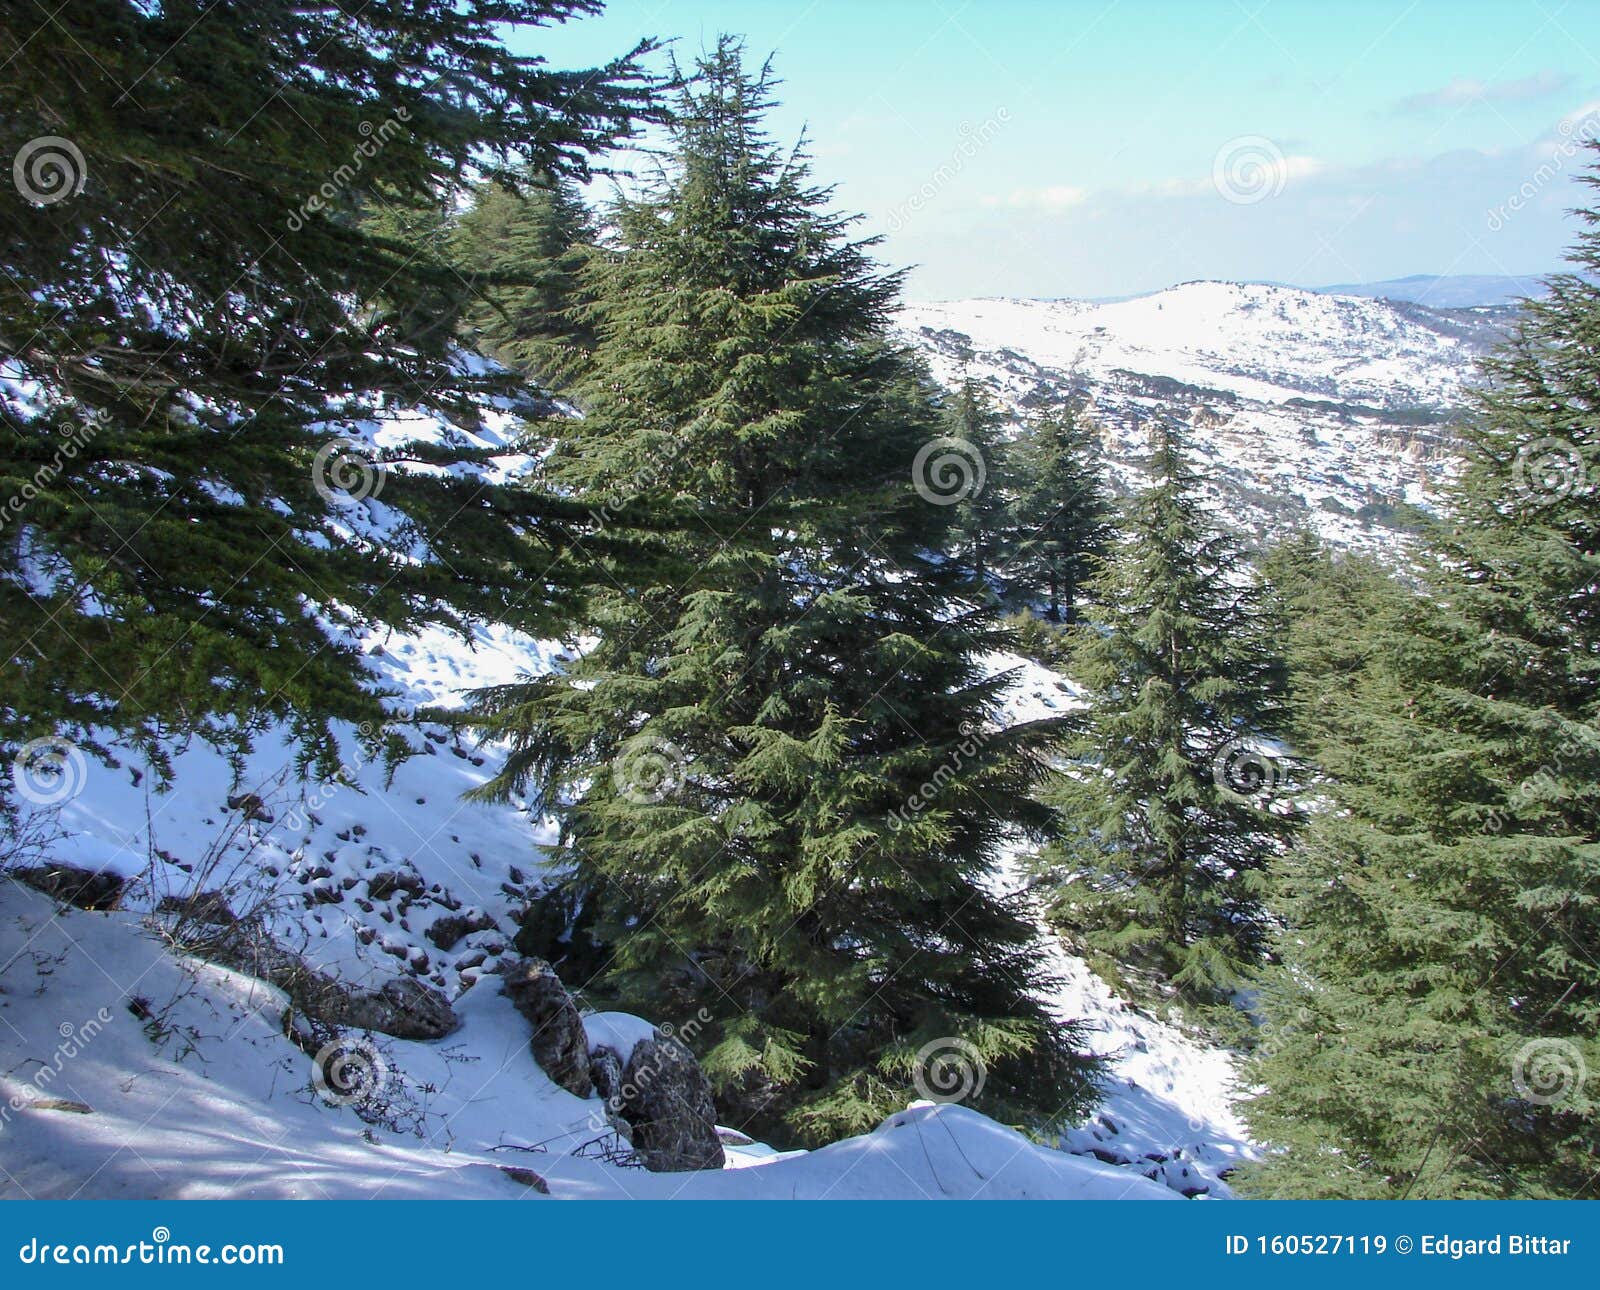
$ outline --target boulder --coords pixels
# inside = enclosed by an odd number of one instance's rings
[[[651,1172],[672,1172],[723,1168],[725,1151],[718,1133],[711,1087],[691,1051],[677,1039],[658,1034],[635,1045],[622,1070],[621,1081],[607,1102],[628,1126],[630,1143]],[[609,1050],[602,1049],[596,1055],[597,1068]]]
[[[588,1042],[577,1005],[551,966],[542,959],[530,958],[516,963],[504,974],[502,991],[531,1025],[530,1049],[536,1062],[553,1081],[574,1095],[587,1098],[591,1095]]]
[[[255,919],[234,924],[192,949],[212,961],[259,978],[283,990],[296,1010],[322,1026],[370,1030],[397,1038],[429,1040],[445,1037],[458,1029],[461,1023],[443,992],[410,976],[393,977],[374,990],[355,987],[310,966],[300,956],[280,945]]]
[[[412,977],[397,977],[386,981],[377,991],[357,991],[345,987],[329,993],[323,1000],[318,1019],[329,1024],[374,1031],[403,1039],[429,1040],[442,1038],[457,1030],[461,1022],[441,991]]]
[[[368,895],[372,900],[383,901],[399,895],[414,899],[422,896],[426,890],[426,885],[418,874],[399,871],[384,871],[373,874],[368,880]]]
[[[126,884],[124,879],[115,873],[88,869],[66,864],[52,864],[14,870],[8,875],[61,903],[86,910],[107,911],[118,907]]]
[[[496,929],[494,918],[481,911],[471,914],[450,914],[438,919],[423,933],[440,951],[448,952],[465,936],[473,932]]]

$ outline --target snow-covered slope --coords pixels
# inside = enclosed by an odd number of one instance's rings
[[[962,1106],[912,1106],[870,1134],[809,1153],[779,1154],[758,1143],[734,1142],[719,1174],[653,1175],[598,1157],[593,1145],[606,1129],[598,1100],[577,1098],[551,1082],[528,1053],[528,1024],[498,989],[523,907],[547,876],[556,830],[521,804],[469,804],[462,795],[494,775],[505,750],[464,742],[443,726],[423,725],[411,735],[415,754],[393,771],[362,757],[355,730],[339,731],[348,757],[336,780],[304,784],[295,774],[296,750],[271,729],[240,768],[200,745],[176,750],[168,786],[132,751],[112,745],[112,765],[72,748],[61,761],[60,804],[35,818],[49,827],[21,862],[64,863],[122,875],[129,884],[117,912],[66,909],[18,882],[0,877],[0,1196],[498,1196],[536,1194],[501,1166],[536,1170],[556,1196],[1146,1198],[1228,1194],[1220,1173],[1250,1150],[1229,1108],[1234,1076],[1229,1060],[1120,1002],[1083,964],[1056,946],[1059,1015],[1084,1020],[1113,1074],[1097,1117],[1046,1149]],[[379,1125],[316,1092],[311,1059],[285,1032],[285,997],[271,985],[173,953],[153,916],[168,897],[224,890],[236,914],[251,914],[310,966],[366,990],[406,977],[439,989],[461,1018],[461,1029],[436,1042],[375,1039],[373,1051],[391,1107]],[[482,625],[465,640],[439,631],[361,639],[376,682],[403,709],[459,707],[471,689],[559,667],[561,647]],[[1058,710],[1075,702],[1072,686],[1045,668],[997,655],[992,666],[1018,672],[1008,703],[1013,720]],[[514,408],[491,408],[470,432],[479,444],[503,450],[497,470],[521,469]],[[399,412],[354,431],[370,441],[462,432]],[[345,512],[351,528],[383,541],[394,520],[379,498],[369,496]]]
[[[0,1179],[0,1196],[507,1196],[525,1191],[499,1167],[534,1168],[557,1196],[816,1197],[1159,1197],[1228,1193],[1218,1175],[1250,1150],[1228,1107],[1234,1075],[1228,1058],[1125,1006],[1080,962],[1056,948],[1061,1016],[1084,1019],[1113,1073],[1097,1116],[1049,1151],[960,1106],[914,1108],[866,1137],[786,1158],[759,1144],[729,1147],[729,1170],[718,1176],[655,1176],[589,1157],[604,1124],[597,1105],[557,1088],[529,1057],[527,1024],[499,992],[495,976],[555,836],[548,823],[518,807],[463,803],[461,794],[493,773],[502,750],[461,744],[430,728],[390,782],[378,764],[347,764],[348,786],[295,784],[291,749],[266,739],[237,782],[214,752],[194,747],[178,756],[173,788],[162,791],[129,754],[118,768],[83,759],[47,858],[121,873],[133,881],[120,912],[66,910],[13,880],[0,882]],[[313,1092],[311,1061],[281,1032],[285,1000],[275,989],[221,968],[175,959],[142,918],[168,894],[225,885],[260,908],[279,937],[313,964],[367,988],[406,974],[438,986],[463,1018],[462,1030],[435,1043],[379,1040],[377,1051],[397,1108],[388,1127],[375,1127]],[[408,702],[453,706],[469,687],[556,665],[559,650],[501,631],[481,631],[469,645],[435,633],[372,644],[375,665]],[[1018,671],[1010,702],[1014,718],[1057,710],[1075,703],[1073,687],[1045,669],[1002,655],[992,665]],[[458,917],[474,929],[455,941],[429,935],[441,920]],[[243,791],[261,798],[257,819],[227,805]]]
[[[761,1166],[700,1173],[651,1174],[575,1153],[595,1133],[595,1106],[551,1084],[528,1053],[526,1024],[499,994],[479,988],[460,1001],[463,1029],[437,1044],[390,1041],[380,1054],[407,1133],[373,1129],[346,1106],[327,1105],[313,1089],[307,1057],[281,1033],[282,995],[217,967],[176,960],[128,913],[61,911],[44,897],[9,882],[0,887],[0,1035],[6,1063],[0,1078],[0,1198],[532,1198],[546,1193],[553,1198],[766,1199],[816,1198],[1175,1199],[1177,1194],[1128,1170],[1042,1147],[962,1106],[924,1104],[892,1117],[871,1134],[779,1159],[754,1152],[739,1162]]]
[[[948,382],[971,374],[1019,413],[1048,409],[1070,398],[1086,399],[1103,433],[1114,483],[1135,487],[1152,417],[1183,423],[1216,481],[1218,502],[1238,523],[1262,533],[1305,519],[1334,543],[1373,548],[1392,547],[1405,523],[1397,504],[1424,505],[1446,467],[1451,429],[1479,360],[1508,325],[1508,311],[1493,308],[1442,311],[1397,301],[1338,296],[1254,283],[1192,282],[1147,296],[1111,303],[992,299],[906,306],[898,320],[906,336],[927,352],[937,375]]]

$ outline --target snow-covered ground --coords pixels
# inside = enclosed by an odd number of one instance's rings
[[[897,319],[905,337],[926,352],[940,380],[976,379],[1021,417],[1058,406],[1068,398],[1086,400],[1101,434],[1113,483],[1124,490],[1138,487],[1152,419],[1186,425],[1195,451],[1213,477],[1215,502],[1240,526],[1264,534],[1306,522],[1331,543],[1380,552],[1393,551],[1405,536],[1395,525],[1396,503],[1426,506],[1448,468],[1452,430],[1479,362],[1510,322],[1505,308],[1438,310],[1400,301],[1341,296],[1263,284],[1192,282],[1130,300],[1098,304],[1067,300],[981,299],[906,306]]]
[[[389,783],[380,764],[348,761],[349,785],[298,785],[289,774],[293,751],[266,739],[236,784],[219,756],[199,746],[180,753],[168,792],[128,753],[119,767],[75,763],[79,792],[63,805],[49,859],[122,873],[132,881],[123,911],[68,910],[12,880],[0,884],[0,1195],[46,1196],[514,1196],[529,1190],[500,1167],[536,1170],[557,1197],[1171,1197],[1205,1188],[1226,1195],[1216,1175],[1249,1149],[1228,1108],[1230,1061],[1121,1003],[1080,961],[1056,948],[1061,1016],[1085,1019],[1113,1073],[1097,1116],[1052,1151],[961,1106],[914,1106],[868,1135],[809,1153],[779,1154],[759,1143],[731,1145],[721,1174],[654,1175],[595,1158],[605,1126],[597,1099],[580,1099],[551,1083],[529,1055],[527,1023],[501,994],[493,971],[507,954],[523,898],[539,883],[552,826],[518,806],[465,803],[460,795],[492,774],[501,752],[430,729]],[[373,1052],[395,1103],[388,1127],[376,1128],[317,1094],[310,1059],[283,1034],[284,997],[275,989],[221,968],[175,958],[144,918],[166,896],[208,885],[236,887],[308,961],[366,987],[409,973],[445,992],[464,1025],[439,1042],[378,1039]],[[371,643],[374,665],[406,703],[454,706],[471,687],[555,666],[559,649],[496,628],[465,643],[438,632]],[[992,665],[1019,671],[1009,707],[1013,719],[1057,711],[1076,702],[1071,685],[1037,665],[998,655]],[[616,1015],[590,1018],[591,1042],[630,1047],[645,1027]],[[444,918],[466,918],[474,929],[444,947],[428,934]],[[247,820],[227,803],[243,791],[259,795],[262,819]]]
[[[1231,1109],[1232,1061],[1124,1004],[1077,959],[1052,942],[1060,1016],[1084,1021],[1112,1074],[1094,1118],[1047,1149],[961,1105],[913,1105],[868,1134],[812,1152],[784,1153],[730,1134],[724,1171],[656,1176],[601,1157],[606,1125],[599,1099],[580,1099],[550,1081],[528,1052],[528,1024],[498,988],[522,909],[544,880],[557,832],[523,803],[470,804],[462,796],[494,775],[504,751],[432,724],[412,733],[414,754],[392,771],[366,755],[354,729],[339,730],[346,759],[336,780],[304,784],[295,773],[295,750],[270,730],[238,771],[201,744],[176,750],[168,786],[134,752],[113,746],[112,765],[74,749],[61,763],[61,805],[38,818],[52,830],[33,859],[117,873],[129,883],[114,913],[65,908],[17,881],[0,878],[0,1196],[106,1197],[327,1196],[489,1197],[541,1194],[518,1169],[536,1171],[555,1197],[1175,1198],[1180,1194],[1227,1195],[1219,1174],[1251,1150]],[[259,916],[280,943],[349,986],[371,989],[405,976],[432,985],[450,1001],[463,1025],[437,1042],[378,1038],[364,1054],[391,1103],[380,1127],[315,1088],[312,1061],[286,1032],[286,998],[273,986],[173,952],[153,915],[167,897],[226,890],[234,914]],[[502,627],[477,627],[466,640],[441,630],[369,636],[359,642],[378,681],[400,709],[455,708],[473,688],[551,671],[564,651]],[[467,431],[399,410],[348,432],[380,447],[408,438],[460,435],[497,453],[488,473],[500,478],[526,468],[515,407],[494,405]],[[1071,683],[1035,663],[997,655],[990,665],[1017,674],[1006,704],[1010,721],[1053,714],[1079,702]],[[393,544],[395,513],[374,495],[341,513],[350,530]],[[589,1017],[590,1043],[624,1048],[648,1031],[648,1023],[612,1015]]]
[[[1124,1198],[1167,1199],[1177,1195],[1123,1169],[1041,1147],[963,1107],[920,1105],[890,1119],[871,1134],[791,1157],[733,1147],[740,1169],[656,1175],[576,1153],[596,1133],[597,1102],[581,1100],[552,1084],[529,1055],[526,1024],[503,997],[488,989],[469,990],[459,1001],[463,1029],[438,1043],[387,1041],[378,1052],[404,1131],[370,1128],[349,1107],[327,1104],[313,1086],[308,1058],[282,1034],[283,998],[276,991],[221,968],[174,959],[132,913],[67,910],[13,882],[0,888],[0,1045],[5,1064],[0,1080],[0,1196],[11,1198],[511,1198],[542,1195],[523,1170],[536,1172],[553,1198]]]

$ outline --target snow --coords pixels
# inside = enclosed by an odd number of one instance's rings
[[[30,888],[0,878],[0,1195],[70,1197],[513,1197],[538,1195],[503,1172],[506,1165],[537,1171],[557,1198],[1175,1198],[1182,1192],[1227,1195],[1220,1174],[1251,1151],[1231,1108],[1235,1077],[1231,1058],[1130,1007],[1053,940],[1059,1016],[1083,1020],[1113,1073],[1098,1116],[1046,1148],[960,1105],[916,1104],[864,1135],[808,1152],[782,1152],[726,1130],[727,1169],[716,1173],[653,1175],[598,1158],[610,1128],[598,1098],[579,1099],[552,1083],[531,1059],[527,1024],[497,988],[523,908],[548,878],[558,831],[525,803],[473,804],[462,796],[494,776],[506,751],[427,722],[410,735],[415,754],[392,771],[365,752],[358,730],[341,726],[342,774],[326,782],[300,783],[285,732],[267,729],[240,767],[198,743],[175,749],[169,786],[131,750],[113,745],[113,765],[84,757],[80,787],[55,820],[62,833],[37,858],[117,872],[131,881],[123,909],[107,914],[60,908]],[[263,983],[174,953],[151,916],[164,897],[221,889],[312,965],[368,988],[405,973],[430,983],[452,1001],[462,1028],[433,1044],[377,1038],[361,1057],[379,1072],[389,1108],[379,1124],[324,1099],[312,1083],[313,1062],[285,1031],[285,998]],[[354,637],[396,712],[460,709],[472,689],[551,672],[568,656],[566,646],[475,623],[462,635],[438,628]],[[524,468],[515,407],[491,407],[471,433],[400,409],[342,430],[379,447],[451,433],[502,452],[490,473],[503,477]],[[960,318],[1062,357],[1098,343],[1084,328],[1093,306],[978,302]],[[1012,674],[1007,721],[1057,716],[1082,704],[1072,682],[1031,661],[997,653],[986,666]],[[590,1045],[628,1054],[656,1027],[631,1013],[599,1012],[584,1018]],[[341,526],[377,541],[398,542],[394,512],[371,496],[340,511]],[[1148,344],[1178,345],[1180,329],[1142,306]]]
[[[1209,499],[1230,522],[1253,534],[1281,532],[1292,523],[1308,524],[1330,543],[1396,556],[1408,539],[1385,512],[1398,501],[1426,507],[1450,468],[1451,422],[1464,404],[1479,361],[1508,326],[1508,310],[1441,311],[1403,302],[1334,295],[1260,284],[1193,282],[1130,300],[1107,303],[989,299],[908,305],[897,316],[902,334],[925,351],[936,375],[948,383],[970,374],[1019,417],[1070,398],[1085,399],[1102,436],[1113,489],[1125,492],[1140,485],[1151,420],[1183,423],[1203,467],[1213,476]]]
[[[117,1197],[515,1196],[526,1193],[499,1166],[534,1168],[560,1197],[1172,1197],[1185,1190],[1227,1195],[1218,1174],[1250,1149],[1227,1104],[1234,1081],[1229,1058],[1130,1008],[1054,942],[1058,1014],[1084,1020],[1113,1073],[1099,1116],[1048,1150],[960,1106],[912,1108],[870,1134],[808,1153],[732,1140],[723,1175],[651,1175],[590,1158],[609,1128],[598,1099],[580,1100],[553,1084],[530,1058],[526,1023],[499,993],[493,971],[508,953],[522,903],[541,881],[541,850],[557,844],[554,826],[519,807],[463,803],[460,795],[493,775],[504,749],[461,743],[438,727],[424,727],[418,752],[389,779],[377,762],[348,760],[349,784],[293,784],[291,747],[266,737],[237,780],[223,759],[200,745],[178,753],[169,791],[125,749],[116,768],[85,759],[82,791],[64,806],[50,859],[113,870],[134,880],[122,913],[63,910],[16,882],[0,881],[0,1070],[5,1098],[40,1101],[32,1075],[56,1062],[61,1025],[111,1017],[53,1079],[47,1094],[92,1106],[89,1114],[22,1105],[0,1125],[0,1194]],[[282,1033],[283,998],[276,990],[214,966],[175,960],[142,921],[164,895],[241,882],[279,936],[317,966],[368,987],[406,971],[431,982],[453,1000],[463,1028],[440,1042],[375,1041],[399,1105],[390,1129],[364,1124],[349,1107],[324,1105],[311,1086],[311,1060]],[[458,707],[468,689],[558,667],[562,649],[500,629],[475,629],[468,641],[439,630],[366,642],[375,669],[404,705]],[[1027,659],[998,653],[986,665],[1012,674],[1006,721],[1056,715],[1081,702],[1072,683]],[[626,1055],[656,1027],[631,1013],[599,1012],[584,1017],[590,1044]],[[487,923],[445,949],[427,937],[436,920],[452,913]],[[226,801],[240,791],[258,792],[273,820],[243,821]],[[159,1021],[154,1037],[128,1007],[138,997]],[[406,887],[378,896],[398,875]]]
[[[492,774],[504,750],[459,744],[432,728],[389,783],[376,763],[351,764],[352,786],[286,787],[292,749],[265,739],[237,785],[223,760],[202,746],[178,754],[172,790],[157,791],[149,768],[86,761],[82,791],[61,811],[67,836],[51,850],[51,859],[112,869],[135,880],[124,912],[62,910],[18,882],[0,882],[0,1068],[4,1097],[39,1102],[33,1073],[60,1064],[46,1092],[94,1108],[87,1114],[22,1105],[0,1125],[0,1195],[119,1197],[517,1196],[525,1193],[499,1166],[532,1168],[565,1197],[1171,1197],[1199,1185],[1225,1195],[1216,1174],[1248,1150],[1227,1109],[1229,1062],[1116,1000],[1080,961],[1059,953],[1060,1015],[1085,1018],[1115,1074],[1099,1119],[1048,1150],[960,1106],[914,1107],[867,1135],[811,1152],[781,1152],[731,1133],[723,1175],[651,1175],[591,1158],[609,1128],[598,1099],[580,1100],[550,1082],[529,1055],[527,1024],[499,992],[492,971],[506,953],[523,897],[540,882],[539,850],[557,842],[552,826],[517,807],[462,803],[460,795]],[[442,988],[463,1020],[461,1030],[439,1042],[374,1041],[398,1105],[390,1128],[365,1125],[351,1108],[324,1104],[311,1086],[311,1060],[282,1033],[283,997],[274,989],[212,965],[176,960],[144,921],[163,895],[194,889],[200,879],[253,878],[271,926],[314,964],[364,986],[410,971]],[[475,632],[469,644],[441,631],[369,642],[371,658],[407,703],[455,706],[467,688],[559,665],[559,648],[500,630]],[[1006,719],[1055,714],[1077,703],[1072,684],[1018,656],[994,655],[988,666],[1014,674]],[[584,1018],[591,1049],[608,1046],[624,1058],[656,1027],[631,1013],[597,1012]],[[426,938],[433,919],[448,913],[487,915],[490,925],[444,950]],[[59,1027],[109,1017],[77,1055],[58,1063]],[[260,792],[274,820],[241,822],[226,800],[242,788]],[[373,899],[389,875],[404,876],[415,890]],[[210,868],[200,862],[233,827],[232,844]],[[160,1023],[152,1028],[128,1011],[138,998]],[[1119,1125],[1111,1146],[1100,1140],[1106,1120]]]
[[[6,1054],[0,1124],[0,1198],[510,1198],[535,1194],[503,1172],[505,1165],[538,1172],[555,1198],[764,1199],[813,1198],[1174,1198],[1175,1193],[1126,1171],[1045,1148],[963,1107],[921,1105],[891,1118],[872,1133],[808,1153],[774,1154],[753,1143],[737,1167],[718,1172],[651,1174],[570,1153],[597,1132],[601,1105],[569,1095],[545,1078],[528,1053],[525,1023],[499,995],[479,990],[462,1003],[463,1030],[436,1044],[385,1041],[378,1054],[398,1100],[404,1132],[365,1126],[349,1107],[326,1104],[311,1086],[309,1059],[283,1035],[283,996],[233,972],[176,959],[130,914],[65,910],[13,881],[0,886],[0,1028]],[[144,1021],[129,1010],[134,999],[149,1016]]]
[[[582,1019],[591,1055],[602,1049],[609,1049],[626,1065],[635,1047],[640,1043],[656,1038],[656,1028],[653,1023],[629,1013],[611,1011],[587,1014]]]

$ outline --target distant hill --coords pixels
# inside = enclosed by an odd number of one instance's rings
[[[1312,288],[1320,294],[1350,296],[1411,302],[1437,309],[1500,306],[1515,303],[1519,298],[1543,296],[1544,290],[1541,278],[1531,275],[1428,275],[1420,274],[1397,279],[1359,284],[1341,284]]]
[[[1088,400],[1101,429],[1111,483],[1119,493],[1141,485],[1150,420],[1182,421],[1211,476],[1214,501],[1231,522],[1262,535],[1307,523],[1332,544],[1397,555],[1449,466],[1455,423],[1481,359],[1500,338],[1512,311],[1503,307],[1439,308],[1377,295],[1320,292],[1285,286],[1201,281],[1114,303],[991,299],[908,305],[898,316],[903,333],[926,353],[937,376],[949,383],[975,377],[1020,417],[1076,399]]]

